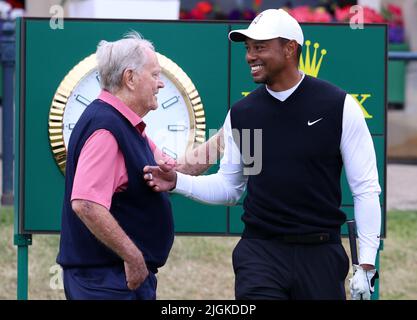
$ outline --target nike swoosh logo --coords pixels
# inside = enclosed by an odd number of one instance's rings
[[[307,124],[309,125],[307,126],[311,126],[318,122],[322,120],[324,118],[319,118],[321,119],[318,119],[314,121],[310,122],[309,120]]]

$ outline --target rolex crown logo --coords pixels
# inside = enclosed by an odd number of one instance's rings
[[[303,57],[303,53],[300,57],[300,62],[299,69],[304,72],[304,73],[313,77],[317,77],[323,60],[323,56],[327,54],[327,50],[323,49],[320,52],[321,55],[319,59],[317,57],[317,52],[320,45],[317,42],[313,44],[314,49],[313,56],[311,59],[310,49],[311,41],[306,39],[305,44],[305,58]]]

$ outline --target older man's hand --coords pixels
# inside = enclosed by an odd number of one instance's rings
[[[143,255],[141,253],[133,259],[124,262],[127,285],[130,290],[134,290],[138,288],[145,280],[149,274]]]
[[[175,170],[174,171],[174,166],[167,163],[162,160],[158,161],[158,166],[145,166],[143,170],[144,174],[143,177],[147,184],[147,185],[151,187],[154,191],[159,192],[169,191],[175,188],[177,180],[177,174]]]
[[[376,269],[366,270],[362,267],[358,265],[353,265],[353,276],[350,280],[350,288],[351,296],[352,300],[370,300],[371,295],[374,291],[375,280],[379,277],[378,273]]]

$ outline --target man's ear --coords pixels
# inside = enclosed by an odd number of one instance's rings
[[[286,47],[286,53],[285,53],[287,58],[292,58],[296,56],[297,56],[297,52],[298,44],[295,40],[291,40],[286,44],[285,49]]]
[[[127,86],[129,89],[134,90],[134,74],[133,70],[129,69],[125,69],[123,72],[122,77],[122,81],[123,85]]]

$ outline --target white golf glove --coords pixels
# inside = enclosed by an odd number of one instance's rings
[[[371,295],[374,291],[374,287],[375,281],[379,277],[378,273],[376,269],[368,270],[364,270],[361,266],[357,265],[353,265],[353,277],[349,280],[350,284],[351,300],[370,300]]]

